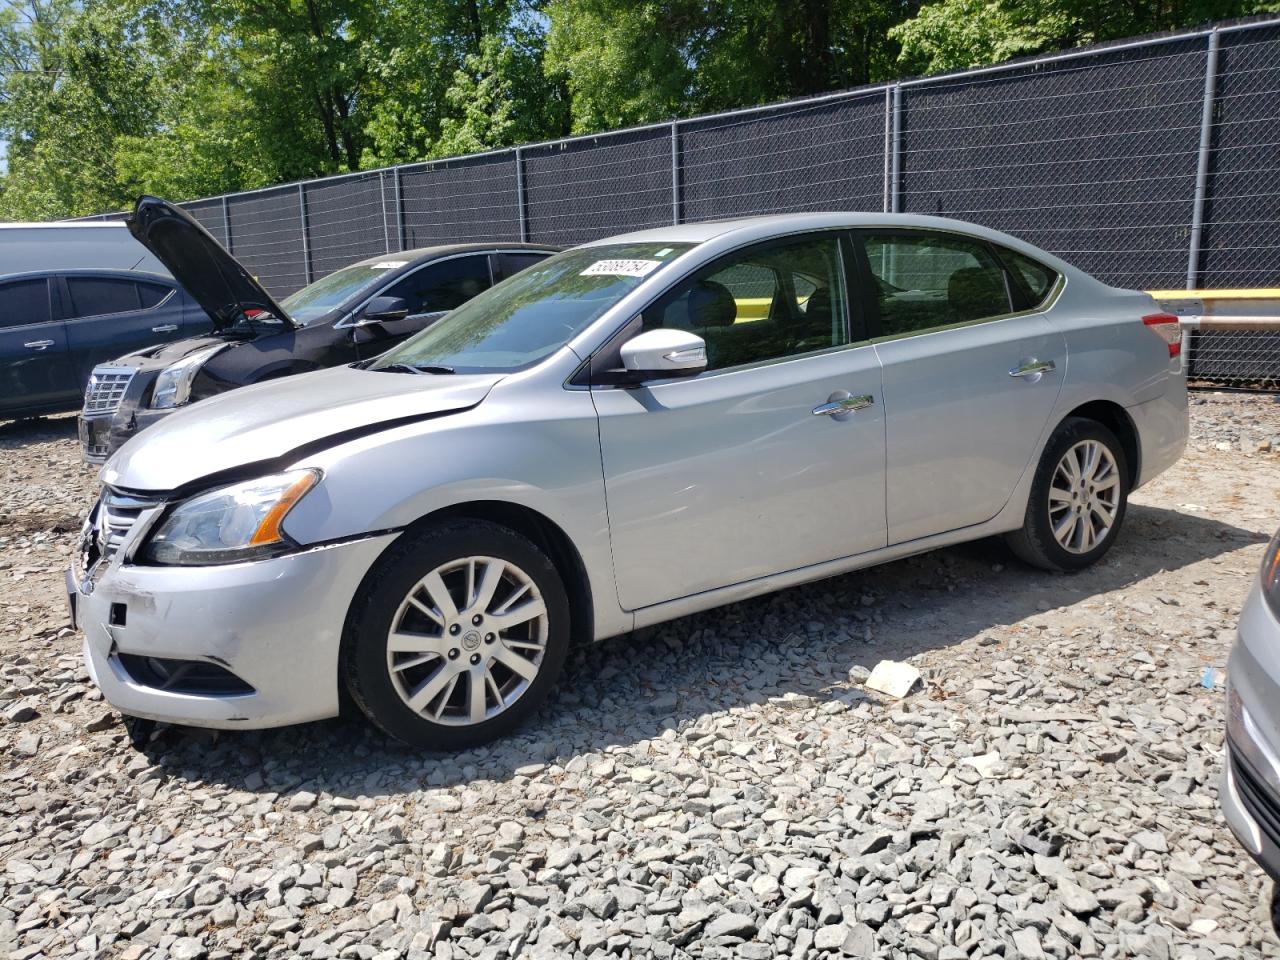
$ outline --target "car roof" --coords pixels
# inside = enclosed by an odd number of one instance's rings
[[[952,232],[985,239],[1023,253],[1064,273],[1078,274],[1082,273],[1059,258],[1018,238],[981,225],[956,219],[935,216],[864,211],[860,212],[804,213],[780,214],[668,225],[595,240],[582,246],[586,247],[636,243],[663,243],[712,244],[719,250],[797,233],[829,229],[885,228],[894,229],[908,228]]]
[[[168,275],[145,270],[133,270],[117,268],[76,267],[78,268],[53,268],[41,270],[32,270],[9,273],[0,273],[0,283],[18,279],[30,279],[57,276],[83,276],[114,277],[124,279],[150,281],[172,286],[178,285],[174,278]]]
[[[551,253],[557,252],[563,248],[552,245],[513,241],[509,242],[463,243],[444,244],[383,253],[354,262],[349,266],[362,266],[391,261],[410,263],[463,254],[510,251],[517,252],[525,251]]]

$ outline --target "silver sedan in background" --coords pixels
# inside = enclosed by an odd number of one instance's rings
[[[1129,492],[1173,464],[1187,441],[1187,393],[1178,358],[1178,324],[1145,294],[1112,288],[1014,237],[955,221],[920,216],[826,213],[671,226],[599,241],[556,255],[481,294],[423,332],[371,361],[232,392],[176,414],[127,444],[108,462],[68,585],[91,676],[125,715],[225,728],[269,727],[336,715],[340,684],[382,730],[411,743],[447,749],[486,740],[511,728],[548,694],[573,640],[595,640],[765,592],[997,533],[1026,561],[1049,570],[1073,571],[1100,560],[1119,536]]]
[[[1228,664],[1227,758],[1219,797],[1229,826],[1246,850],[1276,880],[1280,883],[1280,531],[1267,548],[1258,581],[1242,609],[1236,643]]]

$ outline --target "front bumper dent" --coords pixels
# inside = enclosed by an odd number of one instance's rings
[[[69,577],[77,623],[84,634],[84,655],[89,673],[109,703],[126,715],[181,724],[227,729],[267,728],[327,718],[338,714],[339,647],[348,607],[366,572],[396,535],[386,534],[260,561],[211,567],[149,567],[115,563],[90,586]],[[134,658],[193,661],[222,668],[247,684],[251,692],[179,692],[158,687],[126,666]]]

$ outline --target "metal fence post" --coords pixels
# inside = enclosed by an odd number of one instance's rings
[[[681,161],[679,130],[679,120],[673,120],[671,124],[671,165],[672,187],[672,224],[680,224],[682,216]]]
[[[228,197],[224,194],[221,199],[221,207],[223,216],[224,232],[224,246],[228,253],[232,253],[232,238],[229,211]]]
[[[515,160],[516,184],[520,242],[528,242],[528,228],[525,197],[525,183],[522,148],[516,147],[514,152]]]
[[[892,128],[890,174],[889,212],[898,213],[902,209],[901,194],[902,95],[901,84],[895,84],[893,88],[892,105]]]
[[[883,154],[883,189],[882,212],[890,213],[891,167],[891,161],[892,145],[891,141],[892,131],[892,87],[886,86],[884,92],[884,131]]]
[[[1209,169],[1215,100],[1219,41],[1219,31],[1215,29],[1210,32],[1208,40],[1203,100],[1191,231],[1190,235],[1186,284],[1187,289],[1195,289],[1197,285],[1203,231],[1205,202]]]
[[[387,253],[391,253],[390,234],[386,205],[385,176],[385,171],[379,170],[379,197],[382,215],[384,234],[384,248]]]
[[[405,220],[402,187],[401,168],[398,166],[393,169],[393,182],[396,217],[398,251],[406,250]]]
[[[309,226],[305,190],[303,185],[299,183],[297,188],[298,196],[305,284],[311,284],[313,277],[313,273],[309,234]]]

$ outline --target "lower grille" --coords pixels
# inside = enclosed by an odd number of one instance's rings
[[[218,665],[206,662],[153,657],[122,653],[117,656],[122,666],[136,683],[165,691],[196,695],[247,695],[255,692],[253,687],[230,671]]]
[[[116,412],[135,373],[134,369],[101,366],[95,368],[90,378],[84,397],[83,415],[87,417],[108,416]]]
[[[1234,746],[1228,741],[1231,767],[1241,801],[1246,811],[1272,843],[1280,845],[1280,797],[1259,778]]]

